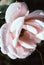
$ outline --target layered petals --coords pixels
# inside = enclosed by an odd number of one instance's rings
[[[29,14],[28,8],[27,7],[25,3],[21,3],[18,2],[11,4],[8,8],[6,12],[5,17],[6,23],[2,25],[1,29],[0,27],[0,32],[1,36],[0,34],[0,40],[1,44],[0,45],[2,53],[6,54],[12,59],[21,58],[25,58],[30,55],[31,55],[32,52],[36,49],[37,45],[37,43],[40,43],[42,39],[43,41],[44,39],[44,12],[40,10],[35,11]]]

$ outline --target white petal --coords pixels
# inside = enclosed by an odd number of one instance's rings
[[[10,22],[12,20],[13,21],[14,20],[13,18],[15,17],[15,14],[17,14],[17,12],[19,12],[18,6],[20,6],[21,7],[20,3],[13,3],[7,8],[7,10],[6,10],[5,19],[7,23]],[[13,20],[12,20],[13,19]]]
[[[40,15],[44,15],[44,12],[40,12]]]
[[[10,53],[6,54],[12,59],[16,59],[16,57]]]
[[[1,47],[1,51],[4,55],[5,54],[7,53],[3,46]]]
[[[5,54],[6,54],[6,52],[3,46],[2,36],[1,32],[2,34],[2,29],[0,29],[0,42],[1,52]]]
[[[13,41],[12,39],[12,44],[15,48],[17,44],[17,39],[16,37]]]
[[[11,22],[15,19],[20,16],[24,16],[25,14],[28,10],[27,6],[24,2],[20,3],[22,2],[14,2],[16,3],[12,3],[7,9],[5,15],[5,19],[7,23],[10,22]]]
[[[28,16],[29,12],[29,9],[25,15],[26,16]]]
[[[35,22],[39,24],[40,26],[44,28],[44,22],[39,20],[35,20]]]
[[[14,48],[17,42],[17,40],[22,29],[24,22],[24,17],[20,17],[18,18],[14,21],[13,22],[13,23],[10,28],[11,33],[12,32],[15,31],[15,37],[12,43],[13,47],[14,45]]]
[[[21,28],[24,22],[24,17],[20,17],[16,19],[15,19],[12,24],[10,30],[12,32],[15,30],[19,30],[20,26]]]
[[[23,28],[28,31],[34,33],[32,34],[37,34],[37,30],[33,27],[29,25],[24,25]]]
[[[26,48],[31,49],[35,49],[36,45],[35,44],[31,45],[22,41],[18,41],[21,42],[21,45]]]
[[[44,31],[42,31],[42,32],[36,35],[36,37],[42,40],[44,40]]]
[[[16,52],[12,50],[14,49],[10,46],[8,46],[9,53],[13,55],[14,57],[19,58],[21,57],[19,56],[15,53]],[[11,56],[11,55],[10,54],[10,56]]]
[[[1,34],[1,28],[0,30],[0,48],[2,43]]]

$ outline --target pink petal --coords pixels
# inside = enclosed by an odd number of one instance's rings
[[[30,20],[32,19],[36,19],[44,21],[44,12],[41,10],[37,10],[33,12],[31,12],[28,16],[27,15],[25,19],[27,20],[31,19]],[[42,12],[42,16],[41,14]]]
[[[21,16],[24,16],[28,9],[26,4],[24,2],[20,3],[22,2],[16,2],[14,3],[13,3],[8,7],[6,12],[5,17],[6,22],[11,22],[17,18]]]

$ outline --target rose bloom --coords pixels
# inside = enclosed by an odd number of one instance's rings
[[[43,41],[44,39],[44,12],[40,10],[35,11],[30,13],[29,12],[27,5],[23,2],[22,3],[20,2],[14,2],[16,3],[12,3],[7,9],[6,14],[5,12],[5,17],[6,23],[1,26],[0,31],[0,35],[1,33],[0,37],[0,41],[1,45],[0,43],[1,51],[2,53],[6,54],[12,59],[21,58],[25,58],[30,55],[31,55],[32,52],[36,49],[37,45],[37,43],[40,43],[42,39]]]

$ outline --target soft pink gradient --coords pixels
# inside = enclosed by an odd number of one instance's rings
[[[14,2],[16,3],[12,3],[7,9],[5,16],[6,23],[2,25],[1,30],[0,28],[1,34],[0,36],[1,40],[1,49],[2,53],[6,54],[12,59],[21,58],[25,58],[30,55],[31,55],[31,53],[35,50],[37,45],[36,44],[41,42],[41,40],[44,40],[44,12],[40,10],[35,11],[29,14],[29,11],[25,3],[24,2],[20,3],[22,2]]]

